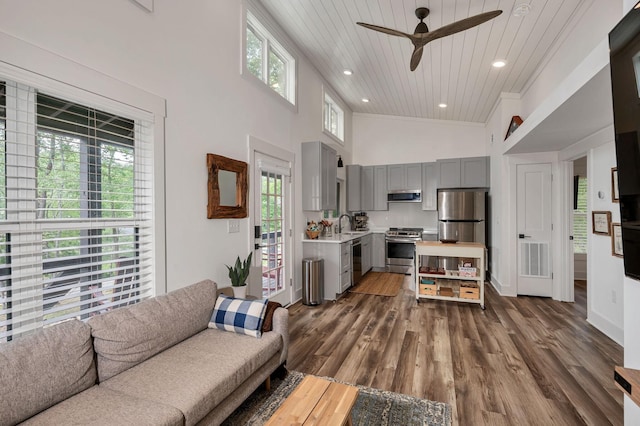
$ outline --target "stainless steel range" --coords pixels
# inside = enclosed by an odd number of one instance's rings
[[[386,268],[388,272],[402,273],[407,275],[411,274],[414,268],[415,248],[415,242],[422,239],[423,228],[391,228],[385,233],[386,247]]]

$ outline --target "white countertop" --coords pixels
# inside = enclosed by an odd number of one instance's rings
[[[374,233],[370,230],[368,231],[347,231],[340,234],[335,234],[331,237],[323,237],[321,236],[316,239],[303,238],[302,243],[344,243],[363,236],[368,235]]]

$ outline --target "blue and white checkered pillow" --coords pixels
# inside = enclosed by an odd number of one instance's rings
[[[264,319],[268,299],[254,300],[237,299],[220,294],[217,299],[211,319],[208,325],[209,328],[216,328],[256,337],[261,337],[261,327]]]

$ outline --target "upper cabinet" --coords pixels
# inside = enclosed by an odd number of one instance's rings
[[[337,151],[321,142],[317,141],[302,143],[302,206],[303,210],[317,211],[324,210],[333,210],[336,208],[337,182]]]
[[[413,164],[396,164],[387,166],[387,191],[400,190],[411,190],[420,189],[422,185],[422,167],[421,163],[417,163]]]
[[[387,166],[370,166],[348,165],[346,170],[347,178],[347,210],[352,212],[356,211],[388,210],[387,197]]]
[[[361,206],[362,192],[362,171],[363,167],[359,165],[346,165],[347,207],[347,211],[355,211],[366,210]]]
[[[470,157],[466,158],[445,159],[437,161],[438,188],[458,188],[481,187],[489,187],[489,157]]]
[[[438,177],[438,168],[436,162],[422,163],[422,210],[437,210],[437,199]]]

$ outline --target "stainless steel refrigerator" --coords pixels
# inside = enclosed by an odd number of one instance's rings
[[[478,242],[486,245],[487,226],[486,226],[487,188],[476,188],[472,189],[462,188],[460,189],[438,189],[438,236],[441,241]],[[449,269],[458,269],[458,258],[444,258],[440,266]]]

